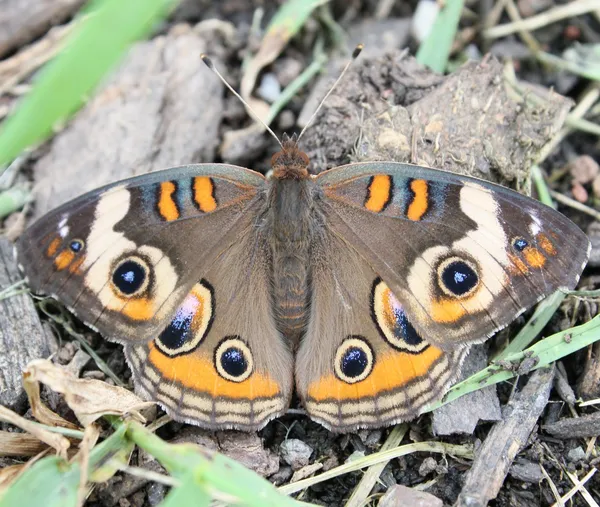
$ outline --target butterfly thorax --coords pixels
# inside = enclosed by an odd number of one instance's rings
[[[309,160],[307,155],[298,149],[296,138],[284,139],[281,151],[272,156],[273,175],[269,198],[269,217],[273,270],[273,294],[276,320],[280,331],[288,338],[295,341],[302,335],[307,322],[308,304],[308,283],[310,275],[310,249],[315,233],[315,225],[320,222],[314,220],[315,209],[313,203],[314,184],[311,180],[308,170]]]

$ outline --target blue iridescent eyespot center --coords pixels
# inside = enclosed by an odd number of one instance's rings
[[[191,329],[194,317],[194,313],[189,312],[185,307],[180,307],[177,311],[173,319],[160,335],[159,339],[162,345],[169,349],[177,350],[185,344],[192,336]]]
[[[524,238],[518,237],[520,238],[516,238],[513,242],[513,246],[517,251],[522,252],[529,244]]]
[[[77,239],[70,241],[69,247],[74,253],[78,253],[83,250],[84,244],[82,240]]]
[[[122,263],[114,270],[112,278],[113,284],[117,287],[119,291],[126,295],[132,295],[139,291],[142,286],[143,286],[147,276],[146,268],[138,262],[130,259]]]
[[[357,347],[351,347],[346,350],[341,359],[340,369],[344,375],[350,378],[360,377],[368,366],[369,360],[365,351]]]
[[[407,344],[413,346],[419,345],[423,341],[413,326],[408,319],[405,312],[402,308],[395,308],[394,311],[395,322],[393,331],[395,336],[402,337]]]
[[[455,260],[443,267],[441,274],[441,279],[446,289],[456,296],[463,296],[472,290],[479,283],[479,277],[472,267],[465,262],[460,260]]]
[[[222,353],[220,359],[221,366],[225,372],[233,377],[240,377],[248,370],[248,363],[242,350],[234,346],[231,346]]]

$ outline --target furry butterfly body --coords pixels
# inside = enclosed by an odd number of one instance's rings
[[[563,215],[529,198],[493,184],[432,169],[391,162],[351,164],[310,177],[307,158],[292,139],[272,158],[273,176],[270,180],[251,170],[220,164],[202,164],[169,169],[113,184],[80,197],[43,217],[24,233],[17,247],[20,262],[33,290],[54,295],[107,338],[122,343],[139,393],[158,402],[175,418],[208,428],[258,429],[286,410],[295,387],[310,417],[335,431],[384,426],[414,417],[429,403],[440,397],[457,375],[470,345],[487,338],[541,298],[559,288],[574,288],[590,253],[588,238]]]

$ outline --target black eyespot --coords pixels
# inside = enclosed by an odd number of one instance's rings
[[[128,259],[123,262],[114,270],[112,278],[113,283],[121,293],[128,295],[132,295],[139,291],[142,287],[147,277],[147,272],[146,267],[136,260]]]
[[[524,250],[529,244],[524,238],[518,237],[520,238],[516,238],[513,242],[513,246],[516,250],[520,252]]]
[[[343,356],[342,356],[340,368],[344,375],[351,378],[355,378],[360,376],[364,372],[368,365],[368,358],[366,352],[360,348],[352,347],[347,349]]]
[[[336,352],[334,369],[337,376],[340,380],[350,384],[364,380],[371,372],[374,364],[374,355],[370,346],[363,337],[352,335],[345,339]]]
[[[83,250],[84,244],[82,240],[77,239],[70,241],[69,247],[74,253],[78,253]]]
[[[235,347],[230,347],[222,353],[220,360],[223,370],[233,377],[239,377],[244,374],[248,367],[247,362],[242,351]]]
[[[235,382],[241,382],[246,379],[251,375],[253,368],[253,361],[250,349],[238,336],[225,338],[217,348],[215,354],[215,367],[218,373],[225,379]]]
[[[475,271],[470,265],[463,261],[456,259],[442,266],[440,277],[444,287],[454,295],[459,296],[463,296],[468,293],[478,284],[479,280],[477,273]]]

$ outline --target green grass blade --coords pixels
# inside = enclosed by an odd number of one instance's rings
[[[176,4],[176,0],[94,0],[79,19],[78,23],[65,48],[41,73],[29,95],[25,98],[13,115],[6,120],[0,129],[0,167],[8,163],[26,148],[43,140],[50,135],[54,127],[62,123],[80,107],[110,68],[114,66],[131,43],[147,34],[158,21],[167,15],[170,9]]]
[[[37,462],[22,475],[8,488],[0,499],[0,507],[12,507],[20,505],[31,506],[58,507],[68,507],[77,505],[81,471],[79,463],[69,463],[58,457],[46,457]],[[131,445],[125,438],[125,425],[123,425],[108,438],[91,451],[89,462],[89,472],[94,473],[101,472],[114,456],[123,455],[123,449],[130,449]]]
[[[193,505],[186,502],[198,497],[202,499],[209,495],[211,499],[224,500],[228,504],[242,505],[253,507],[296,507],[303,504],[282,494],[269,482],[230,458],[214,452],[205,450],[193,444],[168,444],[139,424],[131,423],[129,427],[129,435],[136,444],[157,459],[174,478],[178,479],[182,484],[176,488],[175,498],[181,501],[181,505]],[[167,506],[180,504],[170,500]]]
[[[442,73],[446,69],[452,45],[456,35],[463,6],[463,0],[448,0],[445,5],[439,13],[427,38],[419,47],[416,57],[419,62],[437,72]]]
[[[504,357],[502,364],[493,364],[452,387],[442,400],[430,405],[424,412],[433,410],[464,395],[490,385],[513,378],[522,372],[518,368],[524,361],[529,360],[531,365],[526,371],[529,371],[543,367],[595,342],[600,340],[600,314],[587,323],[557,333],[540,341],[523,351]],[[517,367],[515,370],[506,368],[507,363]]]

